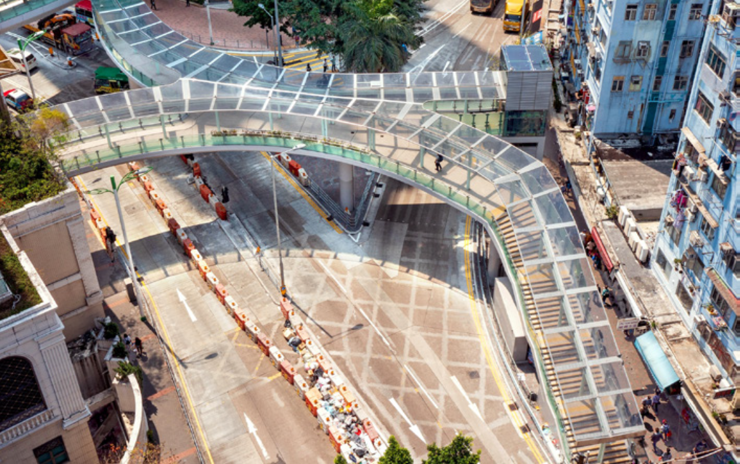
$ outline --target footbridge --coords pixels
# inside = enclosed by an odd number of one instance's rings
[[[528,338],[549,407],[557,422],[556,433],[568,459],[573,449],[590,449],[602,459],[612,448],[624,450],[625,439],[644,435],[644,426],[575,223],[558,185],[543,164],[519,149],[481,130],[426,109],[424,103],[494,106],[505,100],[507,111],[550,106],[522,87],[522,80],[513,81],[509,71],[377,74],[320,74],[277,68],[208,48],[184,38],[153,15],[145,3],[135,0],[93,0],[98,29],[109,55],[144,88],[66,103],[60,106],[73,123],[61,157],[61,168],[70,176],[108,166],[155,157],[199,152],[234,151],[285,151],[299,144],[306,145],[294,153],[347,163],[378,172],[416,186],[475,218],[485,227],[516,290],[516,300],[528,328]],[[551,68],[543,48],[519,46],[511,56],[524,60],[531,69],[533,86],[551,85],[551,73],[539,80],[536,74]],[[444,159],[442,172],[433,173],[432,162],[440,154]]]

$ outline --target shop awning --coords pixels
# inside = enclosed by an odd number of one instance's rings
[[[687,140],[694,148],[699,154],[705,154],[705,149],[693,133],[688,127],[683,127],[682,130],[683,135],[685,136]]]
[[[603,263],[607,271],[610,272],[613,270],[614,266],[611,260],[609,255],[606,250],[596,228],[597,227],[593,227],[591,233],[593,239],[600,254],[602,263]]]
[[[715,288],[737,316],[740,317],[740,299],[734,295],[732,290],[725,282],[717,271],[713,268],[710,267],[706,269],[707,274]]]
[[[653,378],[661,390],[665,391],[677,384],[680,380],[662,348],[660,346],[653,332],[651,331],[637,337],[635,341],[635,345],[637,350],[640,354],[648,368]]]

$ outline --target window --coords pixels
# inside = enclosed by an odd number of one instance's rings
[[[38,464],[60,464],[70,462],[66,450],[64,443],[61,436],[60,436],[33,450]]]
[[[669,113],[669,120],[671,121],[675,118],[676,114],[676,109],[671,109]]]
[[[684,58],[692,56],[693,54],[695,42],[692,40],[684,40],[681,45],[680,58]]]
[[[707,58],[706,63],[719,78],[723,78],[723,74],[726,66],[726,61],[723,55],[719,52],[711,45],[707,54]]]
[[[668,261],[663,252],[659,247],[656,257],[656,263],[660,268],[666,277],[670,277],[672,266]]]
[[[727,188],[727,185],[721,182],[720,177],[715,174],[712,181],[711,186],[712,189],[718,197],[722,200],[724,200]]]
[[[664,41],[661,46],[660,57],[666,57],[668,53],[670,46],[670,41]]]
[[[686,289],[683,284],[679,283],[676,289],[676,294],[681,304],[686,311],[689,311],[693,305],[693,299],[690,294]]]
[[[642,19],[645,20],[655,20],[657,12],[657,4],[646,4],[643,11],[643,15]]]
[[[623,90],[624,82],[624,76],[616,76],[613,78],[611,90],[613,92],[620,92]]]
[[[642,76],[633,76],[635,75],[631,76],[630,82],[629,91],[640,91],[641,89],[642,80]]]
[[[714,306],[717,311],[727,320],[727,314],[731,309],[729,305],[721,294],[715,286],[714,286],[710,295],[710,299]]]
[[[731,152],[735,152],[738,141],[740,139],[740,135],[734,129],[730,123],[724,122],[721,127],[718,139],[719,138],[724,146]]]
[[[662,81],[662,76],[656,76],[653,83],[653,89],[652,87],[653,92],[659,92],[661,87]]]
[[[703,5],[699,3],[700,4],[692,4],[690,9],[689,16],[689,20],[697,20],[701,19],[702,13]]]
[[[734,324],[733,331],[736,337],[740,337],[740,317],[737,317]]]
[[[714,111],[713,105],[711,105],[706,97],[700,92],[698,92],[696,105],[694,109],[704,121],[708,124],[710,123],[713,111]]]
[[[677,4],[671,4],[668,17],[668,20],[675,20],[677,11]]]
[[[675,76],[673,86],[673,90],[676,91],[681,91],[686,90],[688,82],[688,76]]]
[[[631,4],[626,6],[625,16],[625,20],[628,21],[632,21],[636,20],[637,15],[637,11],[638,5],[636,4]]]
[[[737,96],[740,95],[740,73],[736,72],[735,71],[734,77],[733,88],[732,92]]]
[[[22,422],[45,410],[46,408],[32,365],[27,359],[20,357],[8,357],[0,360],[0,398],[4,398],[0,403],[0,430],[4,430]]]
[[[631,53],[632,41],[620,41],[617,46],[615,53],[615,59],[629,59]]]
[[[702,216],[702,219],[699,227],[702,233],[706,236],[709,241],[712,241],[714,237],[714,230],[704,216]]]
[[[686,268],[691,270],[697,280],[700,280],[704,270],[704,265],[702,261],[698,255],[694,254],[693,253],[692,257],[686,260]]]
[[[650,53],[650,43],[647,41],[638,41],[637,46],[636,53],[636,57],[639,58],[648,58]]]

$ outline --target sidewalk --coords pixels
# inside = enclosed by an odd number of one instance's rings
[[[248,49],[269,51],[273,49],[275,45],[274,41],[275,37],[274,32],[258,27],[248,28],[243,25],[248,19],[223,8],[224,4],[217,7],[211,7],[210,12],[214,46],[231,49]],[[184,0],[156,0],[157,9],[155,13],[161,20],[178,32],[195,41],[205,45],[210,45],[209,27],[206,8],[191,2],[190,7],[186,7]],[[295,48],[295,41],[282,33],[283,50]],[[150,0],[146,3],[150,5]]]
[[[143,378],[142,393],[144,397],[144,408],[148,421],[149,430],[153,431],[153,441],[161,446],[161,463],[199,463],[198,455],[171,376],[169,372],[161,346],[151,325],[140,321],[137,307],[130,303],[124,280],[126,272],[118,260],[112,265],[99,238],[90,221],[86,220],[88,242],[99,281],[104,294],[104,307],[106,315],[119,325],[122,334],[127,333],[132,339],[141,338],[146,355],[137,360],[130,354],[131,361],[138,364],[143,370]],[[86,205],[82,202],[83,214],[87,219],[88,213]]]

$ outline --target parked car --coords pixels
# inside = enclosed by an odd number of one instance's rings
[[[13,108],[19,112],[24,112],[33,109],[33,101],[29,95],[21,90],[15,89],[11,89],[4,92],[4,97],[8,106]]]
[[[28,68],[27,70],[24,64],[22,52],[17,48],[13,48],[15,49],[10,49],[7,53],[8,56],[21,71],[27,74],[37,67],[37,62],[36,58],[32,53],[28,51],[24,51]]]

